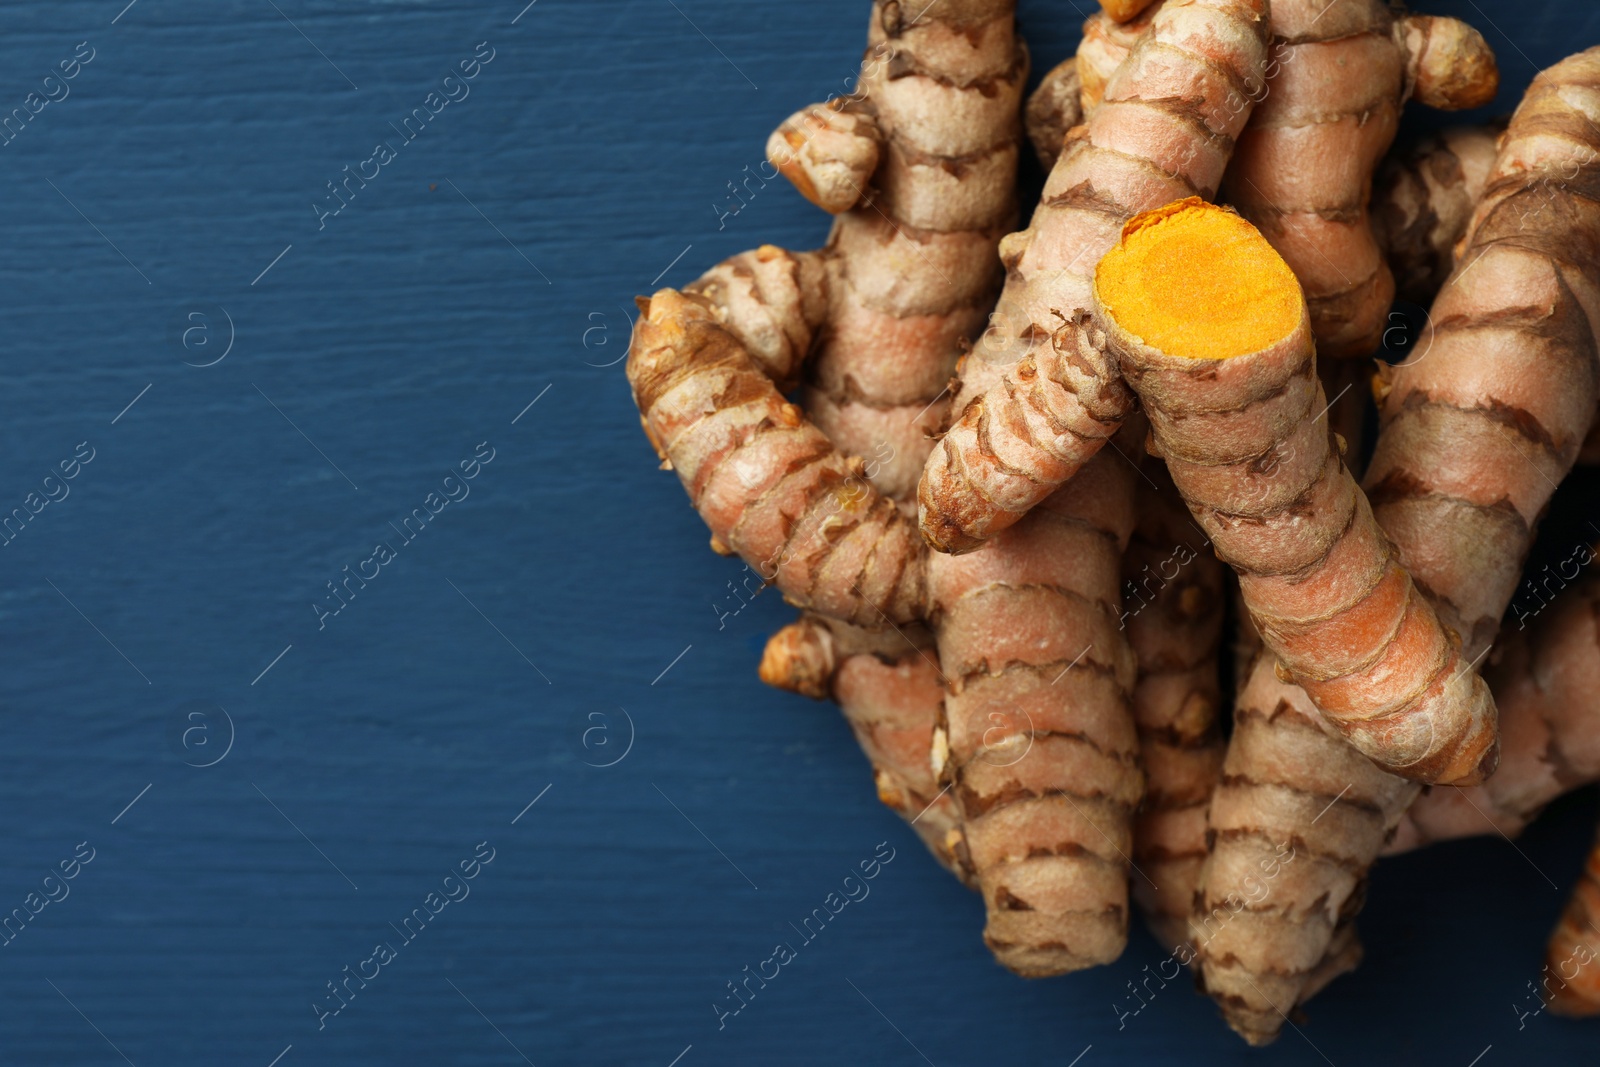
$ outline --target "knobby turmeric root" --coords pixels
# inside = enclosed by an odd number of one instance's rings
[[[1133,46],[1149,28],[1163,0],[1157,0],[1127,23],[1117,23],[1104,11],[1095,12],[1085,20],[1077,52],[1050,70],[1027,101],[1024,126],[1042,166],[1047,173],[1053,168],[1063,149],[1066,134],[1100,103],[1110,77],[1127,57]]]
[[[1254,227],[1234,213],[1193,198],[1134,218],[1096,271],[1096,319],[1150,419],[1155,451],[1165,458],[1173,480],[1221,558],[1239,573],[1242,595],[1263,641],[1331,723],[1363,753],[1398,774],[1424,782],[1464,783],[1481,780],[1495,765],[1494,701],[1397,560],[1333,443],[1323,416],[1328,404],[1314,370],[1314,352],[1304,296],[1289,267]]]
[[[1103,10],[1090,15],[1084,22],[1080,44],[1073,61],[1078,72],[1081,108],[1084,114],[1091,112],[1103,98],[1107,83],[1138,41],[1149,29],[1164,0],[1155,0],[1133,18],[1120,22]]]
[[[1218,1001],[1228,1025],[1255,1046],[1275,1040],[1289,1013],[1314,992],[1326,960],[1342,958],[1346,970],[1360,958],[1338,950],[1363,900],[1368,870],[1421,787],[1381,769],[1329,730],[1303,690],[1279,680],[1270,653],[1258,657],[1236,704],[1233,735],[1209,815],[1214,844],[1204,865],[1189,932],[1198,951],[1201,986]]]
[[[676,472],[716,542],[732,550],[795,605],[862,626],[907,623],[920,618],[925,597],[925,547],[900,509],[865,479],[860,460],[848,457],[780,393],[743,344],[722,324],[706,298],[664,289],[642,302],[626,368],[647,434],[667,466]]]
[[[1514,631],[1502,640],[1499,661],[1486,672],[1501,708],[1504,745],[1501,770],[1485,784],[1465,790],[1433,790],[1414,802],[1385,854],[1408,851],[1436,841],[1489,834],[1515,838],[1554,798],[1600,779],[1600,603],[1600,576],[1592,573],[1557,598],[1528,628]],[[1600,1015],[1600,847],[1596,845],[1549,943],[1542,986],[1551,1009],[1561,1015]]]
[[[1600,577],[1591,575],[1558,598],[1529,628],[1506,636],[1500,660],[1486,672],[1501,711],[1503,754],[1500,770],[1484,784],[1466,789],[1435,788],[1414,801],[1418,790],[1396,776],[1381,774],[1316,724],[1303,693],[1274,679],[1268,661],[1260,661],[1240,701],[1223,781],[1213,801],[1210,821],[1217,840],[1203,877],[1202,917],[1237,906],[1246,911],[1220,940],[1201,948],[1203,979],[1231,1024],[1255,1044],[1272,1040],[1282,1023],[1277,1011],[1309,999],[1306,963],[1327,951],[1338,924],[1351,921],[1362,900],[1367,871],[1379,852],[1402,853],[1436,841],[1489,834],[1515,837],[1556,797],[1600,778]],[[1595,982],[1594,965],[1575,978],[1567,961],[1583,937],[1600,953],[1600,935],[1572,925],[1576,910],[1600,901],[1587,875],[1551,944],[1552,970],[1569,984],[1551,997],[1554,1009],[1576,1013]],[[1274,879],[1261,891],[1243,877],[1251,874],[1249,861],[1280,833],[1293,837],[1297,857],[1310,860],[1302,882]]]
[[[940,658],[950,682],[945,721],[935,739],[935,761],[959,802],[969,856],[988,908],[985,941],[1001,962],[1024,977],[1046,976],[1113,961],[1125,947],[1128,916],[1128,868],[1133,816],[1144,790],[1130,700],[1135,681],[1135,658],[1120,627],[1119,561],[1133,526],[1135,470],[1113,453],[1105,453],[1028,518],[972,554],[930,559],[929,583]]]
[[[1405,781],[1350,760],[1348,747],[1312,728],[1302,691],[1275,681],[1261,662],[1240,703],[1223,782],[1212,803],[1211,824],[1217,842],[1203,878],[1206,914],[1252,895],[1239,874],[1275,827],[1293,833],[1302,853],[1326,858],[1307,885],[1274,881],[1253,905],[1251,923],[1202,953],[1206,988],[1218,996],[1230,1024],[1255,1043],[1270,1041],[1281,1024],[1275,1010],[1310,996],[1294,990],[1307,965],[1326,949],[1332,928],[1351,919],[1360,905],[1367,872],[1380,847],[1389,855],[1443,840],[1488,834],[1516,837],[1554,798],[1600,778],[1600,575],[1592,574],[1559,596],[1544,613],[1502,639],[1498,661],[1485,672],[1501,712],[1502,756],[1499,771],[1485,783],[1467,789],[1435,788],[1421,796]],[[1551,989],[1552,1008],[1573,1013],[1585,1010],[1578,1000],[1596,985],[1594,964],[1574,978],[1569,960],[1583,936],[1600,952],[1600,935],[1571,925],[1579,910],[1600,901],[1592,882],[1584,881],[1551,944],[1552,969],[1568,987]],[[1270,701],[1276,710],[1264,718],[1260,714]]]
[[[1027,103],[1025,126],[1043,168],[1048,172],[1053,168],[1062,150],[1066,134],[1101,102],[1107,83],[1138,41],[1149,29],[1164,0],[1156,0],[1125,24],[1117,22],[1104,11],[1095,12],[1085,20],[1077,52],[1048,72]]]
[[[1565,601],[1535,623],[1531,645],[1517,634],[1489,676],[1502,709],[1503,769],[1484,784],[1470,789],[1434,789],[1412,806],[1415,790],[1397,777],[1351,773],[1318,779],[1308,773],[1333,764],[1347,749],[1307,728],[1309,702],[1293,688],[1270,694],[1274,682],[1259,663],[1249,701],[1242,700],[1224,782],[1211,806],[1217,845],[1203,877],[1205,909],[1251,895],[1230,838],[1238,827],[1305,827],[1306,844],[1330,856],[1310,886],[1273,883],[1254,907],[1261,927],[1241,945],[1220,946],[1203,968],[1207,988],[1217,995],[1231,1024],[1256,1044],[1274,1039],[1299,974],[1325,951],[1340,914],[1354,914],[1370,863],[1390,826],[1396,851],[1434,840],[1501,829],[1513,835],[1549,800],[1600,772],[1595,729],[1579,721],[1600,683],[1591,590]],[[1481,428],[1475,439],[1490,440],[1490,426],[1525,433],[1541,423],[1498,415],[1512,409],[1498,396],[1520,380],[1507,372],[1527,367],[1527,382],[1566,395],[1577,381],[1581,403],[1592,404],[1583,375],[1569,370],[1593,355],[1593,331],[1574,293],[1594,292],[1581,271],[1543,250],[1560,247],[1592,217],[1595,159],[1583,108],[1594,109],[1594,52],[1571,58],[1540,76],[1508,133],[1474,226],[1492,225],[1484,239],[1471,238],[1454,278],[1434,306],[1434,338],[1397,377],[1433,373],[1453,382],[1455,401],[1442,413]],[[1488,648],[1519,577],[1531,533],[1512,500],[1536,500],[1535,515],[1548,499],[1549,486],[1508,448],[1456,468],[1476,472],[1485,504],[1473,504],[1427,488],[1407,496],[1416,518],[1382,500],[1385,467],[1409,452],[1417,456],[1403,485],[1424,487],[1463,440],[1434,418],[1437,445],[1419,454],[1425,435],[1401,448],[1387,425],[1369,476],[1378,518],[1447,620],[1485,620],[1481,626],[1460,625],[1473,656]],[[1398,405],[1391,390],[1383,414],[1392,424],[1426,413],[1428,398],[1419,394]],[[1234,778],[1275,785],[1235,796]],[[1268,719],[1249,713],[1269,701],[1279,710]],[[1344,826],[1367,829],[1324,840]],[[1303,920],[1310,903],[1318,903],[1316,921]],[[1451,596],[1475,607],[1467,612],[1451,605]],[[1455,551],[1483,552],[1458,563]],[[1550,357],[1553,337],[1569,340]]]
[[[1270,13],[1274,38],[1266,95],[1242,134],[1223,186],[1224,197],[1257,226],[1291,266],[1306,292],[1317,349],[1323,358],[1369,357],[1380,343],[1394,295],[1394,281],[1377,245],[1368,213],[1372,174],[1394,138],[1402,105],[1410,97],[1435,108],[1456,109],[1479,106],[1492,100],[1499,82],[1493,54],[1479,32],[1454,19],[1394,14],[1384,0],[1274,0]]]
[[[796,255],[769,246],[732,258],[687,288],[709,298],[782,390],[806,379],[801,408],[845,453],[864,457],[863,476],[904,508],[943,416],[942,396],[956,360],[981,326],[1000,283],[997,243],[1016,218],[1017,103],[1026,74],[1026,54],[1014,31],[1011,2],[932,6],[912,20],[901,4],[875,5],[859,88],[844,100],[803,109],[784,123],[768,142],[768,158],[809,199],[839,216],[826,249]],[[770,685],[837,702],[873,765],[879,799],[909,821],[942,864],[970,882],[958,859],[959,821],[954,798],[933,784],[929,745],[945,692],[932,637],[920,626],[870,630],[810,613],[772,637],[762,659],[761,677]]]
[[[1592,251],[1600,243],[1600,51],[1591,48],[1539,74],[1510,123],[1454,272],[1432,307],[1431,330],[1408,360],[1390,371],[1380,411],[1380,436],[1365,480],[1377,518],[1447,626],[1461,634],[1469,660],[1488,650],[1520,577],[1538,517],[1570,469],[1593,422],[1600,393],[1600,262]]]
[[[960,354],[983,327],[1002,279],[994,249],[1016,222],[1015,178],[1021,137],[1019,112],[1028,54],[1014,32],[1014,0],[973,0],[929,6],[916,17],[896,0],[876,0],[858,89],[848,97],[803,109],[782,124],[767,144],[770,161],[809,199],[838,216],[824,250],[797,254],[767,246],[727,261],[687,289],[708,299],[721,322],[755,353],[784,390],[805,376],[802,404],[811,420],[845,453],[873,460],[872,482],[893,498],[909,496],[945,412],[939,403]]]
[[[966,833],[954,850],[959,863],[970,866],[989,906],[988,941],[1004,963],[1028,975],[1052,974],[1114,959],[1126,940],[1127,860],[1132,814],[1143,792],[1128,696],[1134,682],[1134,657],[1119,629],[1119,557],[1132,525],[1132,469],[1112,452],[1000,541],[966,557],[931,560],[896,506],[856,473],[821,433],[798,417],[736,339],[713,320],[702,300],[665,290],[652,297],[637,329],[629,370],[647,427],[719,540],[775,581],[788,598],[817,611],[861,623],[875,616],[898,627],[927,617],[950,688],[943,727],[933,741],[938,769],[958,803]],[[816,660],[811,677],[828,674],[824,654],[810,650],[788,658]],[[902,756],[884,751],[878,765],[888,767]]]
[[[715,544],[739,554],[792,601],[818,615],[783,633],[768,650],[766,677],[794,689],[838,694],[872,755],[887,799],[905,813],[931,788],[912,767],[930,688],[899,645],[882,652],[888,662],[857,664],[865,637],[820,617],[866,628],[897,627],[915,647],[915,625],[927,619],[950,690],[935,751],[963,827],[949,826],[944,841],[950,863],[977,880],[989,908],[988,939],[1003,962],[1025,974],[1052,974],[1114,959],[1125,943],[1131,819],[1143,791],[1128,696],[1134,681],[1132,653],[1118,629],[1118,557],[1132,525],[1132,470],[1112,456],[990,550],[930,565],[920,539],[912,541],[890,490],[784,399],[777,386],[814,343],[823,322],[810,280],[822,273],[820,260],[762,248],[685,293],[663,290],[646,302],[629,360],[629,374],[647,431],[711,528]],[[929,817],[945,817],[935,790]]]
[[[940,551],[967,551],[1016,520],[1071,477],[1113,435],[1133,403],[1094,331],[1077,311],[1089,308],[1094,267],[1131,215],[1181,197],[1214,193],[1237,136],[1262,89],[1266,22],[1263,0],[1169,0],[1112,79],[1103,102],[1070,135],[1028,229],[1003,240],[1000,253],[1009,273],[991,324],[965,362],[954,408],[960,416],[928,459],[918,491],[921,532]]]
[[[1024,126],[1028,137],[1043,168],[1047,173],[1054,167],[1069,131],[1080,123],[1083,115],[1078,68],[1076,58],[1069,58],[1050,70],[1027,100],[1024,115]]]

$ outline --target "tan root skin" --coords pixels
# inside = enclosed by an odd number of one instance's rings
[[[944,724],[933,748],[963,816],[966,847],[987,907],[985,941],[1003,964],[1025,977],[1041,977],[1108,963],[1120,956],[1127,939],[1128,869],[1133,817],[1144,789],[1129,698],[1135,682],[1134,656],[1119,626],[1119,560],[1133,526],[1133,469],[1110,452],[1086,465],[1081,476],[1020,523],[976,553],[930,560],[929,583],[941,664],[951,682]]]
[[[1014,34],[1011,2],[977,1],[930,8],[913,21],[900,5],[875,4],[858,89],[848,97],[803,109],[784,122],[767,143],[770,162],[808,199],[839,217],[825,249],[797,254],[768,245],[723,262],[686,289],[704,297],[782,391],[804,383],[803,412],[845,454],[860,456],[859,475],[897,501],[910,495],[943,410],[938,400],[959,355],[982,323],[1001,280],[995,247],[1014,219],[1018,138],[1017,105],[1027,69],[1025,52]],[[929,747],[945,690],[931,634],[913,622],[893,629],[867,618],[871,630],[810,613],[773,636],[762,658],[761,677],[770,685],[838,703],[872,765],[878,797],[910,822],[940,862],[970,883],[961,861],[959,818],[953,798],[933,784]]]
[[[1215,843],[1203,869],[1190,926],[1205,990],[1218,1000],[1228,1024],[1254,1046],[1275,1041],[1287,1013],[1310,996],[1359,908],[1365,890],[1366,872],[1418,790],[1418,786],[1383,771],[1328,730],[1302,690],[1278,680],[1270,654],[1258,657],[1237,702],[1233,736],[1209,816]]]
[[[934,729],[942,714],[945,687],[931,634],[919,626],[872,631],[809,614],[775,634],[768,642],[759,668],[763,682],[817,699],[832,699],[839,705],[872,765],[879,800],[910,822],[940,863],[967,883],[974,884],[972,874],[952,845],[961,840],[960,819],[955,799],[939,785],[932,768],[931,747]]]
[[[1066,60],[1048,72],[1037,89],[1028,98],[1024,118],[1027,135],[1042,166],[1047,172],[1053,168],[1061,152],[1068,132],[1082,120],[1081,93],[1076,57]]]
[[[1593,572],[1565,591],[1527,628],[1514,631],[1501,640],[1497,663],[1487,672],[1501,708],[1504,745],[1502,767],[1487,783],[1469,790],[1433,790],[1413,804],[1387,852],[1403,852],[1437,841],[1482,834],[1514,838],[1557,796],[1600,779],[1600,650],[1600,575]],[[1600,844],[1596,844],[1551,938],[1540,983],[1545,998],[1555,1013],[1579,1017],[1600,1014]]]
[[[1144,33],[1148,31],[1164,0],[1155,0],[1136,17],[1124,23],[1119,23],[1103,11],[1092,14],[1084,22],[1080,44],[1075,59],[1079,78],[1081,111],[1087,116],[1101,101],[1109,80]]]
[[[1134,898],[1161,947],[1171,951],[1188,943],[1188,919],[1206,850],[1206,815],[1213,790],[1220,779],[1225,747],[1218,722],[1221,702],[1220,651],[1225,600],[1225,571],[1201,536],[1160,461],[1147,458],[1136,486],[1138,521],[1123,561],[1123,623],[1139,669],[1131,702],[1147,781],[1145,800],[1135,820],[1132,861],[1143,874],[1130,880]]]
[[[1424,782],[1459,784],[1477,781],[1494,768],[1494,701],[1399,564],[1331,441],[1303,301],[1293,275],[1260,233],[1232,211],[1192,198],[1137,217],[1126,226],[1122,242],[1101,261],[1096,278],[1096,319],[1151,420],[1154,445],[1218,555],[1239,573],[1242,595],[1263,641],[1331,723],[1363,753],[1397,773]],[[1235,278],[1250,300],[1230,295]]]
[[[1503,743],[1501,768],[1484,784],[1465,790],[1434,789],[1417,801],[1401,826],[1391,851],[1405,851],[1436,841],[1483,834],[1518,835],[1552,800],[1573,789],[1600,779],[1600,612],[1600,575],[1591,574],[1564,592],[1524,630],[1510,631],[1497,647],[1496,662],[1485,672],[1501,710]]]
[[[1403,103],[1412,96],[1431,107],[1456,109],[1479,106],[1492,99],[1499,82],[1493,54],[1480,34],[1457,20],[1413,15],[1396,18],[1383,0],[1275,0],[1271,6],[1274,40],[1267,94],[1241,137],[1224,185],[1224,197],[1257,225],[1284,257],[1305,287],[1319,353],[1324,358],[1364,358],[1379,346],[1395,290],[1393,278],[1376,242],[1369,214],[1372,175],[1394,137]]]
[[[1265,4],[1255,0],[1168,0],[1108,85],[1104,100],[1070,133],[1028,230],[1007,237],[1000,248],[1008,277],[990,326],[963,364],[956,420],[927,461],[917,493],[922,534],[940,551],[968,551],[1011,524],[1067,480],[1113,435],[1134,401],[1080,312],[1090,306],[1094,267],[1132,215],[1185,196],[1214,194],[1236,137],[1262,90],[1265,55]]]
[[[1519,580],[1539,515],[1571,467],[1593,423],[1600,394],[1600,268],[1592,251],[1600,242],[1600,51],[1592,48],[1538,75],[1511,123],[1464,241],[1459,267],[1432,306],[1430,331],[1408,362],[1391,370],[1381,408],[1379,440],[1365,480],[1375,513],[1411,572],[1437,605],[1442,621],[1461,634],[1469,658],[1488,650]]]

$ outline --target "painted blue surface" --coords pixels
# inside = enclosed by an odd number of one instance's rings
[[[1519,843],[1467,842],[1380,866],[1363,923],[1368,963],[1315,1001],[1310,1020],[1266,1053],[1251,1053],[1220,1025],[1209,1003],[1175,986],[1118,1028],[1124,984],[1163,955],[1142,932],[1113,968],[1027,984],[995,967],[978,939],[982,910],[876,801],[861,756],[836,712],[762,687],[753,672],[763,639],[789,615],[774,593],[718,624],[740,564],[714,557],[674,478],[655,471],[621,374],[630,298],[762,241],[814,247],[827,220],[776,185],[720,224],[714,207],[784,114],[841,86],[860,55],[863,0],[758,5],[720,0],[553,0],[494,2],[74,0],[0,7],[0,107],[63,92],[0,150],[7,199],[0,267],[6,382],[0,394],[0,507],[56,495],[0,552],[5,774],[0,779],[0,908],[61,892],[0,953],[1,1064],[536,1064],[1054,1064],[1083,1063],[1462,1064],[1594,1059],[1600,1028],[1516,1013],[1590,833],[1592,798],[1565,800]],[[1536,67],[1600,38],[1600,11],[1555,0],[1449,0],[1435,8],[1499,24],[1509,106]],[[720,1032],[711,1004],[884,841],[895,857],[845,912]],[[325,184],[364,164],[431,90],[456,96],[334,216]],[[1083,11],[1036,0],[1022,4],[1037,73],[1071,51]],[[346,567],[378,574],[335,616],[313,610]],[[337,1015],[317,1016],[345,966],[377,974]],[[393,528],[433,494],[456,496],[407,544]],[[408,943],[395,928],[433,893],[457,896]],[[64,86],[42,80],[83,43],[90,58]],[[469,82],[443,82],[479,45],[490,58]]]

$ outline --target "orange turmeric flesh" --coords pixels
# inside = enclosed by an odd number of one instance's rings
[[[1261,351],[1285,341],[1299,325],[1305,311],[1298,282],[1287,264],[1254,226],[1231,211],[1192,198],[1130,221],[1119,246],[1104,257],[1097,270],[1096,285],[1103,309],[1125,330],[1165,355],[1195,359],[1224,359]]]

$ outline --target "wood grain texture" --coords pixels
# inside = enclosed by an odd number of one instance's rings
[[[1030,985],[995,968],[979,940],[981,909],[877,802],[848,728],[833,710],[763,688],[754,674],[763,638],[790,616],[773,593],[722,620],[741,567],[713,555],[675,480],[655,470],[621,375],[631,297],[764,241],[814,247],[828,222],[789,189],[771,184],[729,218],[726,184],[760,161],[766,133],[794,108],[841,87],[857,66],[867,4],[853,0],[780,5],[707,0],[548,0],[489,3],[300,0],[41,0],[5,6],[0,106],[16,109],[85,40],[95,56],[0,152],[7,195],[1,285],[0,505],[16,509],[85,440],[95,457],[0,550],[6,773],[0,777],[0,904],[17,909],[81,840],[96,856],[0,953],[0,1063],[271,1064],[401,1064],[606,1064],[1029,1063],[1140,1063],[1234,1063],[1243,1053],[1205,1003],[1175,984],[1118,1030],[1124,984],[1164,957],[1141,933],[1115,967]],[[1363,924],[1368,963],[1315,1002],[1312,1023],[1256,1061],[1280,1064],[1454,1062],[1576,1058],[1597,1040],[1594,1026],[1513,1015],[1564,893],[1585,851],[1590,823],[1582,799],[1559,808],[1518,844],[1467,842],[1381,866]],[[1431,11],[1498,23],[1507,108],[1534,69],[1600,37],[1596,13],[1552,0],[1441,0]],[[897,858],[720,1032],[711,1005],[886,840]],[[311,1005],[354,968],[485,839],[496,859],[320,1031]],[[318,231],[317,203],[484,41],[495,58]],[[1021,11],[1039,73],[1071,51],[1083,12],[1032,0]],[[406,545],[393,529],[486,440],[495,458]],[[383,540],[395,555],[322,630],[312,606]],[[237,733],[219,763],[224,724],[189,712],[224,707]]]

